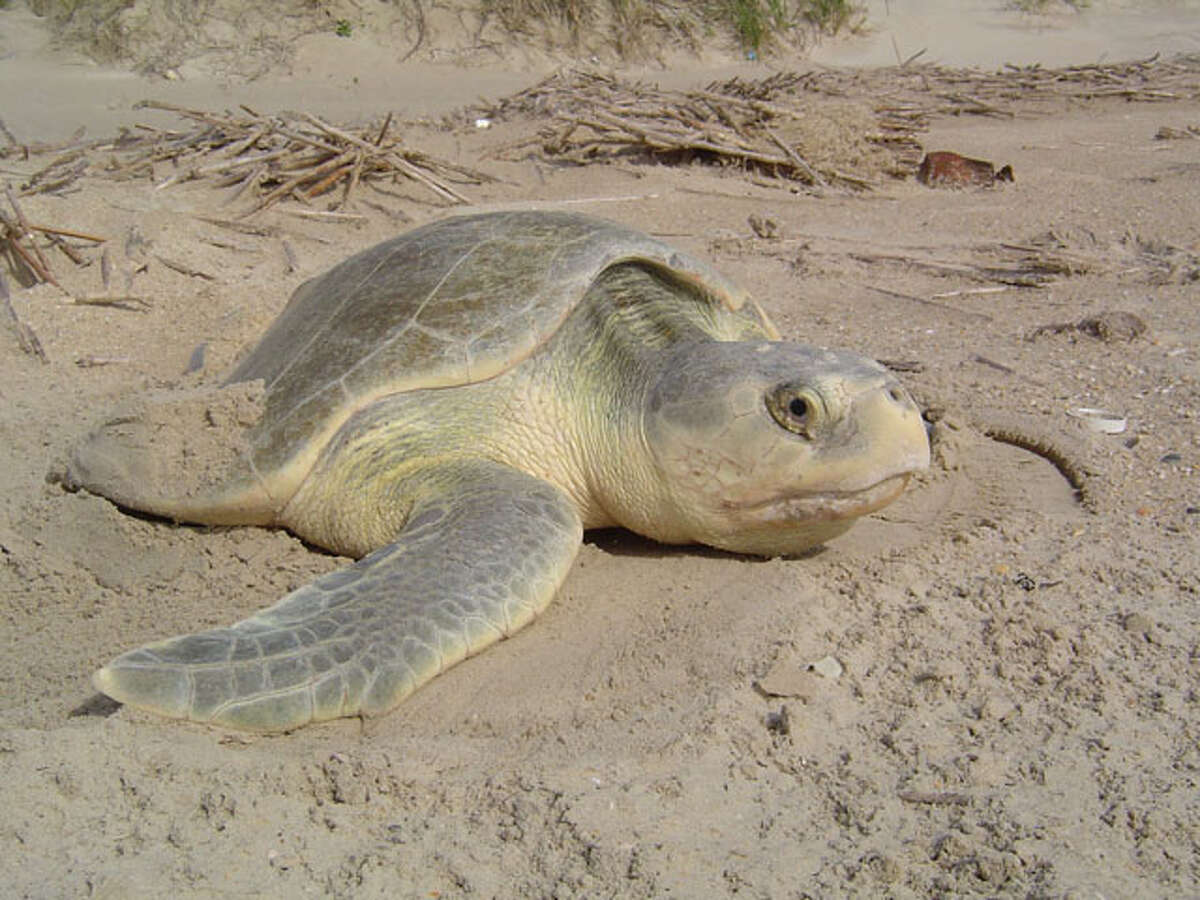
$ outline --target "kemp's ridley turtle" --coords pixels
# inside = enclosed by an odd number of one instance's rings
[[[439,672],[527,624],[550,601],[572,563],[585,528],[619,525],[659,541],[707,545],[760,556],[795,554],[846,530],[855,519],[892,501],[929,457],[925,428],[914,402],[886,369],[859,355],[782,342],[762,311],[708,267],[656,240],[616,224],[573,214],[523,211],[465,216],[436,222],[364,251],[300,287],[264,337],[220,388],[149,397],[103,424],[74,455],[66,480],[128,507],[195,523],[281,525],[315,545],[360,558],[236,625],[154,643],[116,658],[93,677],[98,690],[122,702],[169,716],[262,730],[281,730],[337,716],[381,714]]]

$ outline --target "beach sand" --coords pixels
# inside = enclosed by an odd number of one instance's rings
[[[369,207],[358,224],[305,220],[275,208],[250,219],[271,230],[245,235],[196,218],[230,216],[224,193],[195,182],[166,187],[87,176],[73,193],[23,198],[29,220],[107,236],[117,284],[153,301],[148,311],[75,305],[49,284],[25,289],[9,274],[13,310],[40,340],[47,362],[22,352],[11,328],[0,332],[0,749],[2,894],[17,897],[929,897],[1184,897],[1200,892],[1199,439],[1200,140],[1156,140],[1158,129],[1200,126],[1196,94],[1148,104],[1115,98],[1021,106],[1016,116],[934,116],[921,144],[1013,166],[1016,182],[974,190],[930,190],[909,177],[860,194],[793,190],[731,168],[630,162],[573,168],[497,152],[538,133],[532,117],[447,127],[441,119],[482,96],[493,101],[537,82],[555,63],[552,54],[479,59],[428,51],[402,64],[389,31],[303,37],[286,65],[248,82],[190,63],[169,78],[98,65],[48,43],[40,22],[18,4],[0,11],[0,116],[20,142],[63,141],[81,124],[97,137],[137,121],[179,122],[130,105],[147,97],[204,108],[302,109],[350,125],[394,111],[408,144],[500,178],[468,189],[472,209],[539,204],[605,216],[662,236],[749,288],[790,340],[848,347],[892,363],[935,424],[933,465],[900,500],[807,558],[763,561],[653,543],[619,531],[590,534],[558,598],[532,627],[439,677],[388,715],[261,737],[165,720],[99,702],[89,674],[117,653],[152,640],[236,621],[344,562],[277,530],[181,526],[135,515],[46,479],[99,418],[137,390],[221,375],[305,280],[406,225]],[[1007,12],[1007,28],[1036,36],[1044,67],[1099,61],[1076,51],[1105,10],[1031,20]],[[798,57],[751,63],[719,53],[633,74],[677,88],[809,65]],[[1076,262],[1036,289],[977,279],[968,270],[1024,248],[1050,248]],[[903,38],[905,56],[937,37],[921,61],[966,64],[954,48],[978,37],[977,66],[1002,65],[985,16]],[[1185,49],[1198,21],[1173,7],[1172,47],[1128,29],[1104,50],[1110,62]],[[1064,449],[1084,498],[1044,452],[986,437],[989,424],[1016,419]],[[869,35],[819,45],[821,62],[888,62],[885,23]],[[1032,332],[1115,310],[1139,316],[1148,330],[1131,341],[1074,330]],[[79,296],[102,293],[96,252],[85,268],[51,257],[64,289]],[[1072,410],[1106,408],[1127,421],[1118,435],[1087,431]],[[420,197],[394,205],[416,224],[455,211]],[[0,163],[13,188],[44,161],[11,155]],[[750,216],[772,218],[777,236],[757,237]],[[202,344],[203,370],[183,375]],[[841,674],[812,668],[832,656]]]

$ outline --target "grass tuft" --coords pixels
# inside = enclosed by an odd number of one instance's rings
[[[865,17],[863,7],[852,0],[726,0],[710,12],[710,17],[735,35],[743,49],[759,52],[773,44],[783,43],[804,23],[821,32],[834,35],[844,28],[857,29]]]
[[[434,5],[456,11],[461,22],[491,23],[520,43],[539,44],[552,51],[624,59],[662,58],[672,50],[699,52],[704,46],[723,45],[756,55],[804,46],[816,32],[835,33],[846,27],[856,28],[862,0],[438,0]],[[269,3],[249,4],[233,0],[27,0],[35,13],[46,18],[60,42],[79,48],[99,62],[128,62],[141,71],[163,73],[200,54],[222,60],[232,71],[254,77],[286,57],[290,43],[301,34],[328,29],[345,38],[368,26],[346,16],[355,0],[273,0]],[[421,0],[392,0],[399,5],[410,3],[419,10]],[[1019,3],[1052,2],[1048,0],[1012,0]]]
[[[1059,6],[1066,7],[1077,12],[1081,11],[1091,6],[1091,0],[1009,0],[1009,8],[1028,14],[1044,14],[1050,11],[1052,7]]]
[[[588,0],[481,0],[480,9],[484,17],[494,17],[509,33],[530,35],[545,29],[558,30],[564,29],[573,41],[578,41],[583,31],[592,23],[596,13],[596,3]]]
[[[859,29],[865,20],[865,11],[863,7],[848,0],[807,0],[803,17],[822,32],[833,35],[845,28],[853,31]]]

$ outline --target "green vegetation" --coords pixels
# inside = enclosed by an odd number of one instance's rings
[[[135,0],[29,0],[30,8],[36,15],[47,18],[59,39],[67,43],[81,45],[92,58],[102,62],[113,62],[124,57],[123,30],[119,20],[121,13],[133,6]]]
[[[665,51],[723,47],[758,56],[811,43],[817,34],[857,28],[863,16],[860,0],[441,0],[435,5],[454,13],[464,28],[476,28],[476,38],[485,28],[506,33],[518,42],[584,57],[631,59],[664,58]],[[103,62],[125,62],[142,71],[161,74],[200,54],[221,55],[229,69],[255,77],[288,57],[291,43],[301,35],[329,29],[341,37],[350,37],[363,21],[344,17],[358,7],[349,0],[270,0],[252,5],[239,0],[204,0],[200,2],[137,2],[133,0],[28,0],[33,11],[48,20],[59,41]],[[391,0],[418,35],[416,45],[425,39],[423,0]],[[1063,0],[1010,0],[1020,4],[1059,2]],[[1082,5],[1089,0],[1067,0]]]
[[[568,43],[594,45],[597,37],[607,30],[621,55],[636,55],[635,42],[654,43],[655,35],[680,37],[695,47],[698,35],[717,40],[724,34],[744,50],[757,52],[803,39],[803,26],[833,35],[845,27],[857,27],[863,10],[854,0],[701,0],[689,3],[684,0],[480,0],[480,14],[497,21],[511,34],[566,37]]]
[[[836,34],[844,28],[855,30],[861,28],[865,20],[865,13],[862,7],[848,0],[807,0],[804,14],[805,18],[820,30],[828,34]]]
[[[1010,0],[1009,4],[1010,8],[1029,14],[1043,14],[1049,12],[1052,7],[1065,6],[1078,12],[1091,6],[1091,0]]]
[[[743,47],[758,52],[773,33],[787,30],[791,25],[785,0],[731,0],[727,14],[732,21],[734,31]]]
[[[573,40],[577,39],[586,26],[592,23],[597,4],[588,0],[481,0],[480,9],[485,18],[494,17],[510,32],[516,34],[530,34],[537,30],[565,28]],[[615,0],[614,5],[628,5],[628,1]]]

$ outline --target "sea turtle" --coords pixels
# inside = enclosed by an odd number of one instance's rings
[[[148,397],[103,423],[72,456],[65,481],[126,506],[183,522],[284,526],[305,540],[359,560],[294,591],[275,605],[235,625],[153,643],[122,655],[94,674],[97,690],[124,703],[168,716],[274,732],[333,717],[384,713],[437,673],[526,625],[547,605],[568,572],[585,528],[618,525],[667,544],[699,543],[765,557],[798,553],[848,529],[854,519],[890,503],[929,459],[926,432],[915,404],[887,369],[857,354],[783,342],[760,308],[705,265],[649,236],[611,222],[564,212],[518,211],[460,216],[426,225],[360,253],[300,287],[262,339],[220,387]]]

